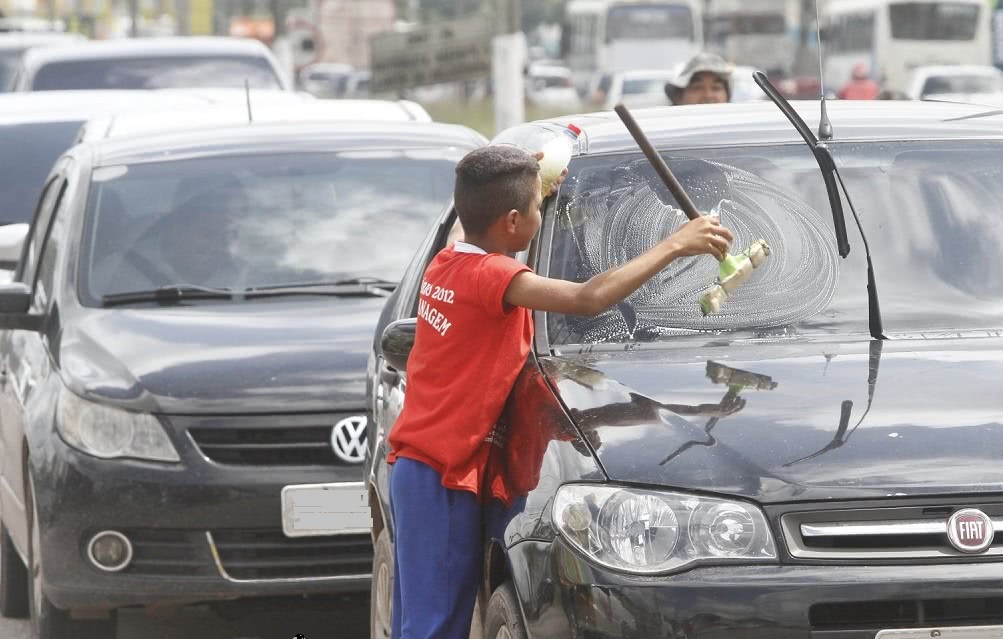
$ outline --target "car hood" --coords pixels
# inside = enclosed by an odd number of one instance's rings
[[[1003,492],[1003,477],[999,470],[1003,449],[1003,339],[990,338],[832,344],[772,344],[704,348],[700,350],[654,350],[544,358],[540,364],[586,438],[592,442],[599,460],[611,480],[727,494],[753,499],[762,503],[920,495]]]
[[[59,348],[61,370],[67,384],[76,392],[136,410],[174,414],[295,413],[364,408],[366,364],[383,298],[300,298],[296,299],[141,309],[91,309],[66,324]]]

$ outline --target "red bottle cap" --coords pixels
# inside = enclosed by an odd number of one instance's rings
[[[581,132],[582,132],[580,128],[574,124],[569,124],[568,123],[567,128],[577,136],[581,134]]]

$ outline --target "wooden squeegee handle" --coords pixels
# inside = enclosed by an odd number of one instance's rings
[[[642,151],[684,212],[690,220],[697,219],[701,215],[665,162],[644,133],[625,105],[619,103],[614,110],[623,122]]]

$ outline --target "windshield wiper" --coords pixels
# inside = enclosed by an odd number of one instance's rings
[[[206,287],[191,285],[169,285],[150,290],[126,292],[104,295],[101,299],[102,305],[106,307],[147,302],[156,302],[160,304],[175,304],[191,300],[224,299],[234,299],[238,293],[231,289]]]
[[[355,295],[368,295],[374,297],[387,297],[396,288],[398,283],[373,277],[354,277],[326,282],[307,282],[291,284],[279,284],[268,286],[260,286],[246,290],[242,292],[247,298],[264,297],[273,297],[283,295],[324,295],[349,297]]]
[[[867,280],[869,333],[873,339],[888,339],[884,335],[872,259],[867,238],[849,193],[835,163],[835,160],[828,146],[815,137],[804,121],[762,72],[756,71],[754,75],[754,80],[787,118],[812,150],[823,176],[834,218],[838,251],[841,257],[846,258],[850,249],[848,242],[846,227],[837,184],[849,206],[862,240],[867,264]],[[820,134],[824,139],[832,139],[832,133],[823,98]]]
[[[369,295],[380,297],[388,296],[397,286],[398,282],[391,281],[373,277],[354,277],[339,280],[263,286],[247,289],[242,292],[247,298],[289,295],[312,295],[345,296]]]

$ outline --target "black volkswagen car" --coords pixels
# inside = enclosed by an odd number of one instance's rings
[[[639,122],[701,211],[716,211],[735,235],[734,252],[765,238],[773,254],[717,314],[703,317],[697,298],[715,279],[719,266],[707,256],[677,261],[620,305],[593,318],[535,313],[535,346],[493,437],[485,486],[499,499],[486,523],[481,611],[485,638],[840,638],[999,637],[1003,628],[1003,385],[1003,115],[983,107],[942,104],[839,103],[829,107],[833,138],[812,150],[774,104],[768,103],[666,108],[637,112]],[[542,275],[579,282],[632,258],[687,220],[615,114],[574,117],[582,131],[566,183],[545,204],[542,231],[523,259]],[[386,636],[392,580],[393,522],[387,518],[386,434],[401,408],[421,270],[447,240],[455,215],[443,213],[384,311],[371,365],[372,420],[367,471],[376,538],[373,613],[376,636]],[[501,134],[499,142],[531,140],[568,123],[564,119],[521,126]],[[818,103],[799,103],[810,139],[820,119]]]
[[[484,139],[470,129],[432,123],[330,122],[294,125],[250,125],[82,144],[63,155],[49,177],[12,283],[0,287],[0,443],[0,516],[0,607],[7,616],[31,614],[35,638],[114,637],[115,608],[209,602],[248,597],[369,590],[372,553],[362,479],[366,421],[365,376],[372,335],[381,307],[403,273],[407,260],[451,193],[455,162]]]

